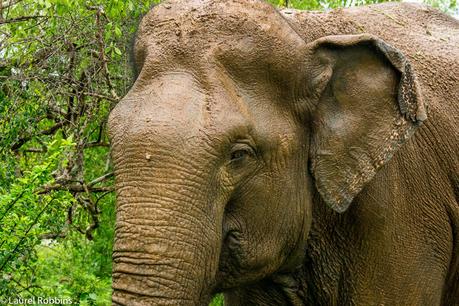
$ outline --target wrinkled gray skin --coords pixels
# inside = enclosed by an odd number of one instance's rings
[[[166,2],[156,7],[142,19],[135,46],[135,64],[140,73],[131,90],[112,112],[109,121],[116,177],[117,211],[113,274],[113,304],[118,305],[206,305],[215,292],[224,292],[226,305],[459,305],[459,181],[458,177],[459,23],[428,7],[404,4],[387,4],[323,13],[286,10],[280,13],[264,2],[252,0],[194,0]]]

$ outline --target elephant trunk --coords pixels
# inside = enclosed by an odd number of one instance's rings
[[[142,181],[136,178],[130,182],[124,177],[132,170],[118,171],[117,178],[117,217],[113,261],[113,294],[112,299],[114,305],[205,305],[209,302],[219,260],[221,227],[218,223],[218,218],[212,217],[211,207],[205,199],[199,199],[201,194],[195,180],[184,184],[183,176],[172,178],[169,174],[159,175]],[[170,182],[181,182],[177,186]]]

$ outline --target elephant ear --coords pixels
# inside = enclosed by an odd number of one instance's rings
[[[312,76],[308,85],[309,91],[317,102],[311,122],[311,140],[310,153],[311,169],[318,191],[329,206],[339,213],[346,210],[355,197],[383,165],[389,161],[393,155],[427,117],[420,90],[415,74],[409,62],[401,52],[374,36],[364,35],[345,35],[324,37],[309,44],[311,71]]]

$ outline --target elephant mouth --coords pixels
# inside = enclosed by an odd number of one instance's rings
[[[223,247],[225,247],[233,251],[239,248],[241,244],[241,237],[242,233],[240,231],[236,230],[229,230],[225,235],[224,239],[223,240]]]
[[[218,269],[216,275],[216,285],[213,293],[218,293],[224,290],[227,290],[237,286],[236,281],[238,277],[235,273],[235,271],[244,271],[242,264],[244,262],[243,258],[241,232],[237,230],[232,229],[227,231],[224,235],[224,239],[222,241],[222,245],[220,259]],[[237,274],[241,274],[240,272]]]

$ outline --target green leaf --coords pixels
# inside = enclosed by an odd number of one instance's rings
[[[114,30],[115,30],[115,34],[117,37],[121,37],[122,36],[122,32],[120,28],[121,27],[116,26]]]
[[[115,46],[114,49],[115,53],[120,56],[122,55],[122,53],[120,49]]]

